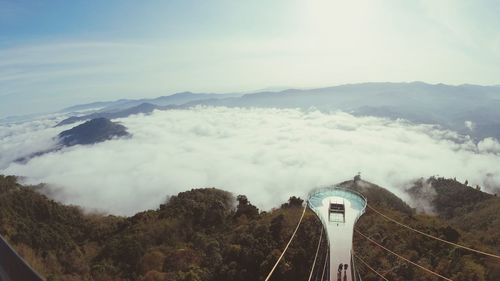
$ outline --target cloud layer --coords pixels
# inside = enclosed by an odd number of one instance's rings
[[[344,113],[325,114],[315,111],[304,112],[300,110],[212,108],[199,107],[189,110],[158,111],[149,116],[138,115],[119,120],[133,133],[133,138],[113,140],[91,146],[76,146],[36,158],[25,164],[6,164],[11,157],[31,146],[30,142],[40,142],[39,146],[50,145],[49,136],[57,134],[51,126],[54,119],[36,127],[43,121],[12,126],[10,136],[1,135],[0,142],[0,173],[25,176],[28,183],[49,183],[55,200],[118,214],[129,215],[148,208],[155,208],[168,196],[190,188],[215,186],[238,194],[245,194],[261,208],[272,208],[292,195],[305,196],[311,188],[347,180],[360,171],[365,179],[387,187],[404,198],[401,187],[412,179],[434,175],[454,177],[461,181],[468,179],[471,184],[479,184],[491,191],[500,185],[500,146],[496,140],[489,139],[476,145],[465,137],[427,125],[412,125],[405,122],[368,117],[357,117]]]

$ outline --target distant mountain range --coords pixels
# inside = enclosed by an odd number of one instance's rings
[[[439,84],[432,85],[420,82],[410,83],[370,83],[352,84],[323,88],[302,90],[296,89],[290,89],[278,92],[267,91],[242,95],[222,94],[196,94],[187,92],[154,99],[128,100],[80,105],[65,109],[66,112],[101,107],[90,114],[74,116],[62,121],[60,125],[83,121],[99,117],[103,117],[111,119],[127,117],[133,114],[143,113],[148,114],[155,110],[184,109],[197,105],[239,107],[264,107],[309,109],[315,108],[324,112],[343,111],[359,116],[372,116],[396,119],[400,118],[421,124],[435,124],[461,133],[470,135],[477,140],[489,137],[500,138],[500,88],[496,86],[489,86],[467,85],[454,86]]]
[[[79,116],[73,116],[69,118],[65,119],[57,124],[56,126],[61,126],[70,124],[91,119],[102,118],[109,119],[124,118],[136,114],[148,114],[156,110],[164,110],[177,108],[177,106],[173,105],[162,106],[149,103],[140,103],[142,104],[121,110],[113,111],[100,111],[92,113],[87,115]]]
[[[149,99],[121,99],[116,101],[98,102],[72,106],[61,110],[61,112],[68,112],[68,113],[76,111],[96,109],[103,109],[107,112],[120,111],[124,109],[135,107],[145,103],[153,104],[158,106],[175,105],[181,105],[189,102],[213,99],[230,98],[239,97],[243,94],[224,94],[202,93],[181,92],[172,95]]]

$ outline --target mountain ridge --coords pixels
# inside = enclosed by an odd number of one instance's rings
[[[156,105],[153,98],[148,101],[157,106],[172,106],[165,108],[158,108],[158,110],[185,109],[198,105],[236,107],[298,108],[306,110],[312,107],[324,112],[343,111],[358,116],[371,116],[394,119],[404,119],[417,124],[433,124],[466,135],[470,135],[477,141],[490,137],[500,139],[500,110],[500,88],[493,86],[429,84],[422,82],[395,83],[385,82],[369,82],[365,83],[350,84],[312,89],[290,89],[276,92],[270,91],[244,94],[239,96],[228,96],[213,94],[206,96],[198,96],[203,94],[183,93],[174,94],[177,104],[166,104],[173,99]],[[93,113],[101,117],[109,117],[113,119],[113,114],[124,113],[127,108],[119,107],[109,107]],[[62,125],[77,120],[82,121],[97,116],[89,114],[81,116],[75,116],[62,121]],[[151,112],[146,110],[137,110],[127,114],[119,114],[120,118],[134,114]],[[179,98],[184,96],[184,102],[180,102]]]

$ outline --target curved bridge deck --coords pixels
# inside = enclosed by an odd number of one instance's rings
[[[355,276],[355,267],[351,255],[354,226],[358,219],[365,211],[367,201],[365,197],[354,191],[338,187],[328,187],[313,190],[309,194],[308,205],[317,215],[323,223],[328,238],[330,251],[329,270],[330,276],[328,280],[335,281],[354,281],[358,280]],[[338,211],[339,208],[334,207],[339,205],[343,205],[344,212]]]

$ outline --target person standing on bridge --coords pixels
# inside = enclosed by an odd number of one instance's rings
[[[337,281],[342,281],[342,273],[343,265],[344,264],[340,263],[338,269],[337,277]]]
[[[348,264],[344,264],[344,276],[343,281],[347,281],[347,274]]]

